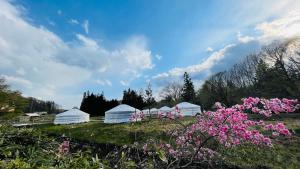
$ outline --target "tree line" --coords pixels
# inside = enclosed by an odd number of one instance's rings
[[[123,91],[123,95],[122,100],[119,101],[115,99],[111,100],[107,100],[102,92],[101,94],[97,94],[86,92],[84,92],[83,97],[81,104],[80,109],[81,110],[88,113],[93,116],[104,116],[106,111],[120,104],[126,104],[136,108],[140,110],[146,109],[150,109],[154,107],[158,108],[162,106],[168,105],[168,106],[172,107],[180,101],[185,101],[194,102],[196,97],[194,86],[192,81],[188,73],[184,73],[184,85],[178,85],[174,83],[168,85],[162,94],[162,96],[164,99],[158,102],[154,99],[152,88],[150,82],[147,86],[145,90],[142,89],[138,91],[129,88]]]
[[[159,92],[162,99],[158,104],[172,106],[179,102],[186,101],[200,105],[202,109],[206,110],[211,109],[215,102],[219,102],[223,103],[227,106],[231,106],[235,104],[240,103],[241,99],[249,96],[265,98],[300,98],[300,62],[299,39],[292,39],[284,41],[276,41],[262,48],[259,52],[250,54],[227,70],[215,73],[205,80],[205,82],[195,90],[193,83],[188,73],[184,72],[184,83],[182,84],[177,81],[170,82]]]
[[[105,98],[104,93],[98,94],[91,93],[88,91],[86,92],[84,92],[83,97],[81,104],[80,109],[81,110],[85,112],[90,114],[92,116],[104,116],[105,111],[106,111],[118,105],[119,105],[119,103],[117,99],[108,100]]]
[[[0,115],[7,115],[7,113],[14,113],[18,114],[20,113],[37,112],[44,111],[48,113],[57,113],[62,111],[59,105],[52,101],[45,101],[41,100],[31,97],[23,97],[21,92],[13,90],[11,90],[9,85],[7,84],[5,79],[4,78],[0,78]]]
[[[299,98],[300,94],[300,59],[299,44],[297,39],[280,42],[275,42],[262,48],[260,52],[249,55],[242,61],[236,64],[228,70],[216,73],[206,80],[199,91],[197,91],[197,96],[201,103],[204,109],[209,109],[217,101],[221,102],[229,106],[239,103],[241,99],[249,96],[265,98]]]
[[[156,104],[156,102],[152,94],[151,84],[148,84],[147,89],[144,91],[137,92],[136,90],[128,89],[123,91],[123,96],[121,101],[115,100],[117,99],[107,100],[105,97],[103,92],[100,94],[96,94],[88,92],[90,91],[84,92],[83,97],[81,104],[80,109],[81,110],[88,113],[92,116],[104,116],[106,111],[120,104],[126,104],[141,110],[145,108],[150,108]]]

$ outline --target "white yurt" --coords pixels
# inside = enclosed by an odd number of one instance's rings
[[[201,107],[198,105],[196,105],[191,103],[185,102],[183,102],[178,104],[174,107],[173,108],[175,111],[176,107],[177,107],[184,117],[185,116],[194,116],[198,113],[201,113]]]
[[[130,118],[133,113],[137,113],[141,111],[135,108],[125,104],[121,104],[105,112],[105,116],[104,123],[119,123],[130,122]]]
[[[164,106],[160,108],[159,111],[161,113],[164,115],[166,115],[168,113],[173,111],[173,109],[167,106]]]
[[[159,111],[157,108],[151,108],[150,110],[150,114],[153,115],[157,115]]]
[[[150,112],[149,109],[145,109],[143,110],[142,111],[145,116],[150,116]]]
[[[56,115],[55,117],[54,124],[70,124],[79,123],[88,122],[90,120],[90,116],[89,114],[82,111],[78,109],[72,108],[74,109],[71,109],[62,113]]]

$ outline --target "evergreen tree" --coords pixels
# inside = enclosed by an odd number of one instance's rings
[[[146,90],[145,88],[145,99],[144,97],[145,101],[145,104],[148,109],[150,109],[156,102],[153,96],[152,91],[151,85],[149,82]]]
[[[119,103],[117,100],[106,100],[106,99],[103,92],[101,94],[97,94],[91,93],[91,95],[89,91],[85,92],[84,91],[83,98],[81,103],[80,110],[90,114],[92,116],[104,116],[106,111],[120,104]]]
[[[185,72],[183,77],[184,79],[184,83],[183,87],[182,96],[183,101],[190,102],[194,103],[195,99],[195,92],[193,83],[188,73],[186,72]]]
[[[139,94],[134,90],[132,90],[129,88],[128,90],[124,90],[123,93],[123,95],[122,104],[126,104],[136,108],[139,109],[143,109],[145,107],[145,103],[143,99],[143,96]]]

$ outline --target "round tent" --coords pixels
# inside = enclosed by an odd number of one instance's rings
[[[183,102],[178,104],[174,107],[175,110],[176,106],[182,114],[184,116],[194,116],[198,113],[201,113],[201,107],[198,105],[192,104],[187,102]]]
[[[105,112],[105,116],[104,123],[117,123],[130,122],[130,118],[133,113],[137,113],[141,111],[135,108],[125,104],[121,104]]]
[[[166,115],[168,113],[173,111],[173,109],[167,106],[164,106],[160,108],[159,111],[161,113],[164,115]]]
[[[67,111],[56,115],[55,117],[54,124],[68,124],[79,123],[88,122],[90,117],[90,115],[89,114],[84,112],[77,109],[72,109]]]
[[[151,108],[150,110],[150,114],[153,115],[157,115],[158,113],[158,109],[154,108]]]
[[[149,116],[150,114],[150,113],[149,109],[146,109],[142,110],[142,111],[145,116]]]
[[[167,106],[164,106],[160,108],[159,111],[164,112],[169,112],[173,111],[173,109]]]

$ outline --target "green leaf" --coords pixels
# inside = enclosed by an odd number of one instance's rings
[[[159,157],[162,161],[167,163],[168,161],[166,157],[165,152],[163,150],[159,150],[157,153]]]

